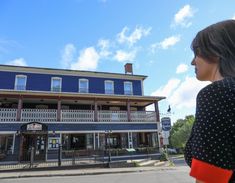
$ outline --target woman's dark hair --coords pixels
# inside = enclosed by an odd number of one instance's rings
[[[218,60],[220,74],[224,77],[235,77],[235,20],[226,20],[209,26],[197,33],[196,37],[193,40],[191,46],[192,51],[193,50],[194,54],[206,59],[209,62],[213,62],[216,60]],[[217,59],[214,58],[219,58]]]

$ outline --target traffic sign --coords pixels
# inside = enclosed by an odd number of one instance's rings
[[[163,145],[169,145],[169,139],[167,138],[163,138]]]
[[[169,131],[162,131],[162,137],[165,138],[169,138],[170,134]]]

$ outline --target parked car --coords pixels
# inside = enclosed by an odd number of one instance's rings
[[[169,148],[167,149],[169,154],[177,154],[177,150],[174,148]]]

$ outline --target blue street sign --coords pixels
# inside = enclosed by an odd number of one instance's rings
[[[161,117],[162,131],[170,131],[171,127],[171,119],[168,117],[163,117],[162,119]]]

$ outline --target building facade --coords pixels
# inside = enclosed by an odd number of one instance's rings
[[[138,75],[133,75],[131,64],[125,64],[125,74],[55,69],[1,65],[0,66],[0,161],[27,161],[29,152],[32,147],[34,148],[35,160],[46,161],[56,159],[56,152],[61,145],[64,153],[63,158],[69,158],[69,152],[76,150],[81,154],[82,152],[94,152],[97,150],[105,150],[108,144],[111,149],[123,150],[132,148],[137,149],[139,148],[150,147],[158,149],[159,145],[158,133],[160,124],[159,115],[158,102],[165,97],[144,96],[143,82],[146,76]],[[146,111],[146,107],[154,103],[155,111]]]

